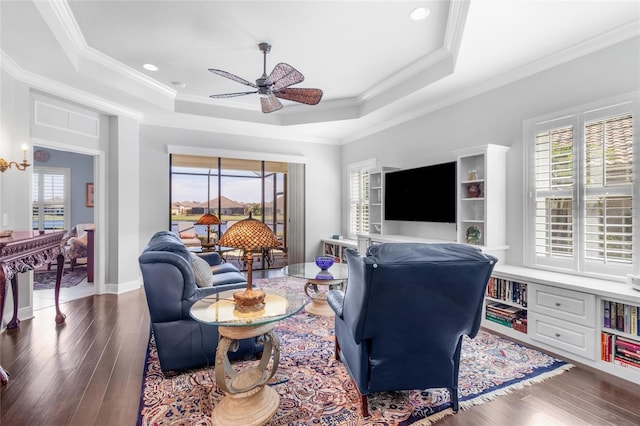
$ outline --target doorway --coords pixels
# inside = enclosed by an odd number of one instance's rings
[[[34,156],[32,190],[32,226],[34,230],[67,229],[66,241],[69,257],[65,262],[60,294],[60,303],[95,295],[94,279],[89,279],[88,243],[93,241],[86,231],[94,225],[94,205],[93,194],[88,190],[93,187],[94,171],[94,156],[34,145]],[[54,305],[55,265],[49,265],[34,271],[33,310],[37,310],[49,307]]]

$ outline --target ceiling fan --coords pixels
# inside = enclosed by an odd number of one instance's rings
[[[310,105],[315,105],[319,103],[323,94],[322,90],[311,88],[291,88],[288,87],[301,82],[305,79],[301,73],[291,66],[285,63],[278,63],[267,77],[266,72],[266,58],[267,54],[271,49],[271,45],[267,43],[260,43],[258,46],[263,53],[263,73],[261,77],[257,79],[255,84],[228,72],[216,69],[209,69],[210,72],[230,79],[250,87],[257,89],[253,91],[210,95],[211,98],[225,98],[234,97],[257,93],[260,95],[260,100],[263,113],[268,113],[276,111],[283,107],[282,103],[277,98],[284,99]]]

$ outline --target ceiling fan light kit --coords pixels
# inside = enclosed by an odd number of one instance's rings
[[[269,75],[266,74],[266,55],[271,51],[271,45],[265,42],[258,44],[258,48],[263,52],[263,73],[261,77],[257,79],[255,84],[235,75],[225,71],[217,69],[209,69],[210,72],[256,89],[252,91],[210,95],[211,98],[226,98],[258,93],[260,97],[261,108],[263,113],[268,113],[276,111],[284,107],[278,98],[284,99],[309,105],[315,105],[319,103],[323,94],[322,90],[313,88],[291,88],[289,87],[304,80],[304,75],[291,66],[285,63],[278,63]]]

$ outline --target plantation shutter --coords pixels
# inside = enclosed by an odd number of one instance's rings
[[[349,212],[349,236],[353,238],[359,233],[366,232],[369,228],[369,203],[368,199],[369,187],[369,174],[367,170],[355,169],[350,170],[349,185],[350,203]]]
[[[632,208],[633,141],[632,116],[628,114],[585,122],[585,259],[606,262],[632,263],[632,241],[633,231]]]
[[[63,170],[58,171],[50,169],[35,169],[32,176],[33,220],[33,230],[58,230],[65,229],[68,219],[67,205],[68,205],[67,195],[68,181],[67,173]]]
[[[574,182],[573,167],[573,128],[569,126],[552,130],[544,131],[537,133],[535,139],[535,249],[537,256],[553,257],[569,259],[573,258],[574,236],[573,211],[573,186]]]

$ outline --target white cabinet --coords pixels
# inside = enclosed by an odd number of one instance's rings
[[[368,171],[369,175],[368,201],[369,205],[369,226],[368,233],[372,235],[382,235],[384,231],[384,180],[385,173],[396,170],[398,168],[384,167],[381,168],[372,169]]]
[[[455,151],[457,158],[457,241],[478,246],[502,259],[504,250],[508,248],[506,244],[506,158],[509,147],[490,144],[482,146]]]
[[[638,320],[640,313],[640,293],[624,283],[502,264],[498,263],[488,284],[482,326],[533,346],[606,372],[640,385],[640,324]]]
[[[576,291],[563,289],[544,285],[530,284],[528,288],[529,294],[529,336],[533,339],[592,360],[597,359],[596,342],[597,332],[596,327],[596,295]]]

